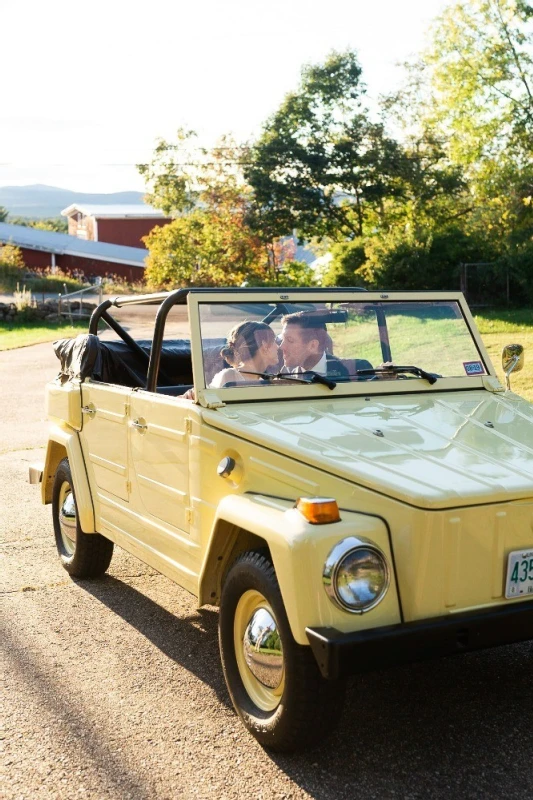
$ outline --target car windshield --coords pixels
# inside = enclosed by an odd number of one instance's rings
[[[388,300],[380,302],[369,301],[359,302],[202,302],[198,303],[205,386],[216,388],[238,388],[246,386],[268,386],[273,388],[288,382],[316,382],[319,375],[334,383],[423,378],[433,383],[440,379],[486,375],[488,370],[457,300],[417,301]]]

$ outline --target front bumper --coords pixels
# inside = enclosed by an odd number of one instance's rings
[[[393,625],[349,633],[344,633],[330,627],[307,628],[306,633],[321,672],[325,678],[334,679],[390,666],[476,650],[533,639],[533,601],[523,601],[482,611],[457,613],[414,622]]]

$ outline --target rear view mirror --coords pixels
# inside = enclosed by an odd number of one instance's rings
[[[507,389],[510,389],[510,376],[513,371],[520,371],[524,365],[524,349],[522,345],[518,344],[510,344],[505,346],[502,351],[502,367],[506,375]]]

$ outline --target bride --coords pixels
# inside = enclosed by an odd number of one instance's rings
[[[278,346],[275,339],[275,334],[268,324],[261,322],[245,321],[233,327],[228,333],[226,346],[222,348],[221,355],[230,366],[218,372],[211,381],[210,387],[221,388],[229,383],[259,381],[260,377],[253,373],[263,373],[270,367],[278,367],[279,361]]]

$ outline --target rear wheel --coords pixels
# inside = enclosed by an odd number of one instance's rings
[[[251,550],[241,555],[229,570],[222,592],[220,607],[219,636],[222,664],[227,685],[234,707],[248,729],[262,745],[276,751],[290,752],[318,745],[336,725],[342,712],[345,684],[341,681],[327,681],[321,676],[310,648],[296,644],[290,629],[273,565],[265,554]]]
[[[58,552],[64,567],[72,577],[84,578],[97,577],[105,573],[110,563],[113,552],[113,542],[98,534],[85,534],[80,527],[70,467],[68,459],[63,459],[58,466],[54,481],[52,497],[52,509],[55,539]]]

